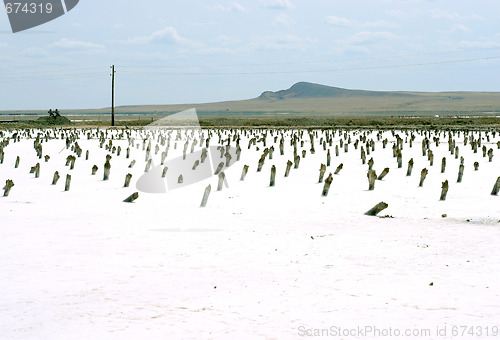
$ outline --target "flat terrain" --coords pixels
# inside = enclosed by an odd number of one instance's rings
[[[497,332],[500,303],[499,247],[500,233],[499,197],[490,195],[500,170],[499,132],[455,132],[452,137],[464,159],[465,170],[462,183],[456,183],[460,159],[448,151],[449,132],[393,131],[334,130],[314,131],[315,154],[311,154],[311,141],[306,130],[189,130],[188,154],[194,138],[211,136],[209,146],[227,145],[227,138],[240,135],[241,159],[233,158],[224,170],[228,186],[217,192],[218,176],[206,177],[195,183],[161,194],[144,193],[134,186],[145,173],[146,159],[142,140],[151,141],[151,156],[157,167],[166,148],[158,136],[168,137],[168,131],[117,129],[55,130],[4,131],[0,140],[9,140],[0,169],[0,183],[11,178],[15,184],[9,196],[0,198],[1,278],[0,335],[9,339],[121,339],[125,338],[176,339],[299,339],[302,335],[341,329],[373,327],[384,333],[390,328],[425,338],[453,339],[455,327],[466,326],[468,331]],[[390,170],[385,178],[375,183],[375,190],[368,191],[367,164],[361,163],[360,150],[364,139],[376,143],[366,160],[373,158],[377,175],[386,167]],[[334,176],[328,197],[321,197],[323,183],[318,183],[319,169],[328,156],[319,140],[332,137],[332,145],[326,144],[333,157],[324,178],[342,163],[344,168]],[[76,136],[83,153],[71,171],[65,164],[74,142],[66,149],[66,138]],[[286,162],[293,159],[292,136],[298,136],[299,167],[284,178]],[[174,133],[165,165],[181,157],[186,135],[175,144]],[[42,143],[44,155],[51,155],[48,163],[37,157],[32,145],[37,135],[51,137]],[[399,169],[392,149],[398,135],[403,141],[403,166]],[[364,212],[382,200],[390,206],[379,214],[383,218],[364,216]],[[475,154],[469,143],[476,139],[495,153],[491,163],[479,147]],[[435,159],[433,166],[422,152],[422,140],[427,136]],[[110,180],[103,181],[103,166],[107,154],[112,155]],[[186,167],[169,167],[168,173],[190,175],[192,158]],[[273,159],[267,156],[260,172],[256,168],[265,148],[274,147]],[[206,208],[200,208],[201,198],[208,183],[212,188]],[[448,179],[450,187],[446,201],[440,201],[441,183]],[[216,150],[208,156],[212,167],[223,161]],[[268,186],[272,164],[277,168],[276,186]],[[417,185],[422,168],[430,170],[422,188]],[[132,204],[121,202],[136,190],[140,197]],[[72,174],[71,190],[64,192],[65,174]],[[122,148],[120,156],[103,146],[111,143]],[[28,172],[39,161],[41,166],[40,178]],[[412,176],[406,176],[408,159],[415,160]],[[126,173],[133,174],[130,188],[123,188]],[[244,164],[250,165],[245,181],[239,181]],[[62,176],[57,185],[50,185],[55,170]],[[448,160],[444,174],[440,170],[442,156]],[[284,155],[279,154],[279,141],[284,138]],[[90,175],[93,164],[100,167],[96,175]],[[17,155],[21,157],[19,168],[13,168]],[[438,336],[437,329],[446,329],[445,336]],[[236,142],[231,138],[231,150],[236,150]],[[479,171],[474,171],[473,162],[479,162]],[[105,135],[102,149],[98,137]],[[256,143],[249,146],[249,140],[256,137]],[[126,158],[126,148],[130,147],[130,158]],[[364,338],[361,334],[344,338]],[[19,141],[11,139],[18,131]],[[194,154],[202,149],[197,143]],[[380,338],[375,332],[367,337]],[[409,145],[412,133],[416,139]]]

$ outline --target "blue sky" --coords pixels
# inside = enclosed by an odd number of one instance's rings
[[[241,0],[178,1],[81,0],[78,6],[60,18],[28,31],[12,34],[5,11],[0,10],[0,110],[97,108],[110,106],[110,65],[116,64],[116,105],[195,103],[253,98],[264,91],[286,89],[299,80],[346,88],[375,90],[457,91],[500,91],[500,7],[497,0]]]

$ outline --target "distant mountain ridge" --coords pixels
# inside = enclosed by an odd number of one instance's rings
[[[286,90],[282,90],[274,92],[272,91],[265,91],[256,99],[267,100],[281,100],[295,98],[299,99],[314,98],[338,98],[361,97],[370,96],[368,97],[389,96],[406,96],[410,95],[406,93],[358,90],[352,90],[306,82],[298,82]]]

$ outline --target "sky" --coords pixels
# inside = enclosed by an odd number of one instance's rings
[[[115,105],[142,105],[199,103],[253,98],[268,90],[274,91],[286,89],[300,80],[344,88],[387,91],[500,91],[500,7],[497,0],[240,0],[177,1],[163,0],[136,1],[126,0],[80,0],[79,4],[68,13],[48,23],[22,32],[12,33],[6,12],[0,8],[0,110],[87,109],[109,107],[111,103],[111,65],[115,65]]]

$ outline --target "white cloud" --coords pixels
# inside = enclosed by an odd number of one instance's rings
[[[326,16],[325,19],[325,23],[336,26],[353,27],[363,28],[364,27],[368,28],[369,27],[400,27],[397,24],[381,20],[373,22],[366,22],[364,23],[353,20],[346,18],[334,16]]]
[[[500,42],[498,41],[486,40],[470,41],[462,40],[464,41],[460,41],[457,45],[458,48],[464,48],[468,49],[477,48],[495,48],[500,47]]]
[[[468,27],[466,25],[460,24],[455,24],[451,29],[449,32],[452,33],[465,33],[473,31]]]
[[[397,38],[397,37],[394,33],[384,31],[378,32],[362,31],[364,32],[359,32],[347,39],[345,42],[358,44],[367,43],[372,43],[377,41],[386,40],[393,40]]]
[[[233,1],[227,5],[217,4],[210,6],[206,7],[213,10],[220,10],[228,12],[245,12],[246,10],[241,4],[235,1]]]
[[[458,20],[463,18],[463,16],[458,13],[454,12],[451,12],[437,8],[429,10],[429,13],[433,19],[439,19]]]
[[[272,50],[306,50],[310,45],[315,44],[317,40],[306,37],[299,37],[294,35],[282,34],[273,35],[264,37],[254,40],[252,46],[257,49]]]
[[[81,41],[76,40],[72,39],[64,38],[50,45],[50,47],[54,47],[62,49],[72,50],[77,49],[101,49],[106,47],[104,45]]]
[[[35,58],[42,57],[48,57],[49,55],[49,53],[45,50],[40,48],[32,47],[33,48],[28,48],[22,51],[22,55],[26,57],[37,57]]]
[[[125,43],[134,44],[145,44],[153,42],[158,43],[176,44],[185,45],[196,44],[192,41],[184,38],[180,36],[175,28],[171,27],[166,27],[163,29],[155,32],[148,36],[137,37],[128,39]]]
[[[357,25],[357,22],[356,21],[345,18],[334,16],[328,16],[324,19],[327,24],[341,26],[353,26]]]
[[[281,13],[277,15],[273,21],[273,24],[277,25],[288,26],[289,26],[295,23],[295,21],[289,16],[283,13]]]
[[[264,0],[263,3],[264,7],[272,9],[290,9],[294,8],[294,5],[288,0]]]

